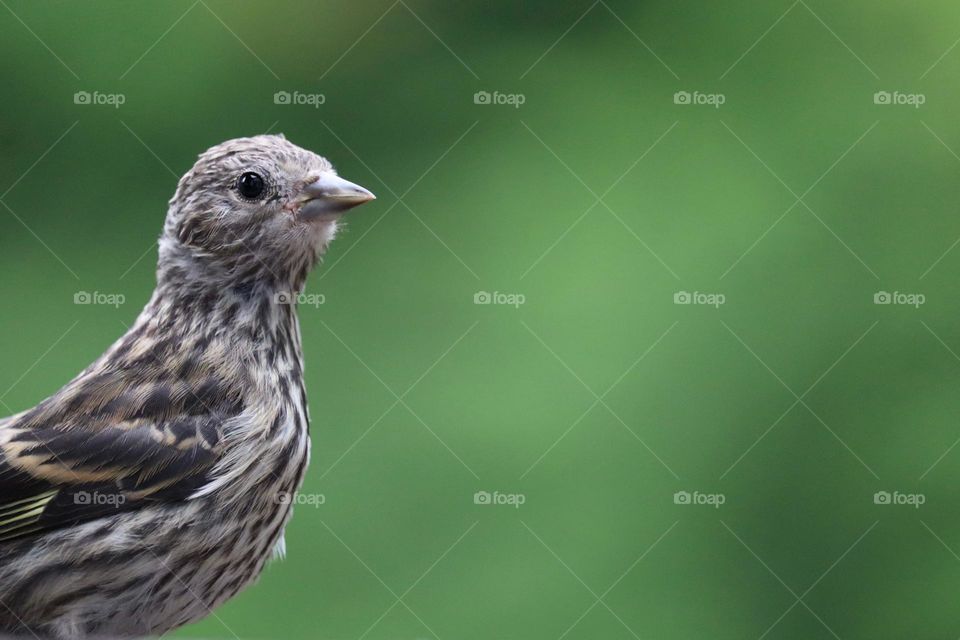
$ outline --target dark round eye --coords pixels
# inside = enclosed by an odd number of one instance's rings
[[[238,191],[241,196],[248,199],[257,199],[264,193],[266,185],[264,180],[259,174],[252,172],[245,172],[239,178],[237,184]]]

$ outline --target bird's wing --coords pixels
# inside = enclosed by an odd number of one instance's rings
[[[208,479],[208,472],[218,458],[223,416],[208,412],[198,414],[163,415],[107,421],[98,420],[66,411],[53,411],[41,404],[34,412],[0,424],[0,542],[85,522],[115,513],[165,501],[184,500]]]

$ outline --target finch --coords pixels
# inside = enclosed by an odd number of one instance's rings
[[[283,533],[309,460],[309,426],[301,337],[295,304],[307,278],[334,237],[343,213],[375,198],[371,192],[339,177],[326,159],[294,145],[281,136],[258,136],[227,141],[206,151],[177,184],[160,238],[156,290],[130,330],[65,387],[32,409],[0,421],[0,636],[62,639],[155,636],[197,620],[256,580],[268,559],[284,552]]]

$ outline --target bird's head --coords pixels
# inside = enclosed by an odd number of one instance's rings
[[[338,176],[330,162],[323,157],[294,145],[278,134],[230,140],[213,147],[200,155],[193,168],[183,176],[171,201],[160,245],[161,270],[165,261],[179,270],[186,268],[193,275],[205,275],[238,281],[259,276],[276,280],[278,285],[292,277],[304,276],[315,264],[336,232],[340,218],[347,210],[376,198],[371,192]]]

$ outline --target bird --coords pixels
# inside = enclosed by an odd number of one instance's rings
[[[158,243],[157,283],[153,294],[129,330],[67,385],[33,408],[0,421],[0,636],[62,639],[152,637],[201,619],[254,581],[271,558],[285,554],[284,533],[310,457],[309,419],[297,303],[309,275],[341,228],[344,213],[376,198],[370,191],[340,177],[327,159],[288,142],[282,134],[231,139],[206,150],[176,185]]]

